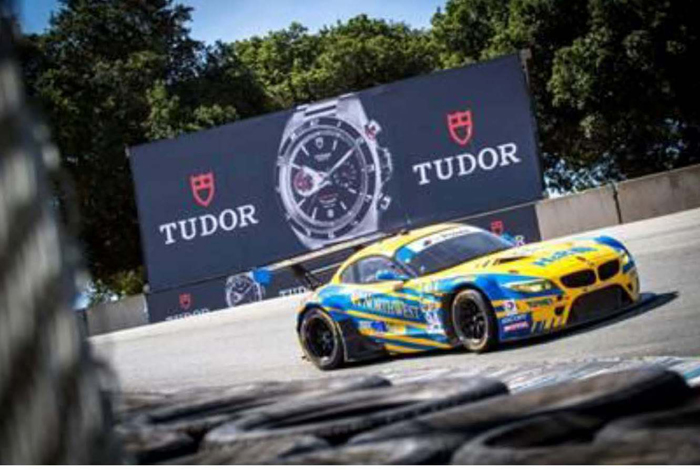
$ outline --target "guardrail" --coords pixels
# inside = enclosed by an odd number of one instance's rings
[[[608,185],[571,195],[540,201],[535,206],[542,239],[549,239],[650,218],[690,209],[700,207],[700,164],[689,167]],[[148,320],[144,295],[137,295],[112,303],[99,305],[89,309],[86,315],[88,335],[96,335],[147,324]]]

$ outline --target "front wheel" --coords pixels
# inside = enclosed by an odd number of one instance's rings
[[[493,349],[497,343],[497,329],[495,317],[490,304],[480,292],[468,289],[457,293],[452,304],[451,313],[452,326],[456,335],[467,350],[480,353]]]
[[[322,370],[330,370],[339,367],[343,362],[343,354],[342,339],[340,336],[339,329],[332,318],[325,312],[320,309],[311,309],[304,317],[299,332],[299,336],[302,347],[307,357],[317,367]]]

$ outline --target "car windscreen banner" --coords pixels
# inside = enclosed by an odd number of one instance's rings
[[[438,72],[334,98],[176,138],[133,147],[129,151],[135,184],[143,243],[151,292],[248,270],[339,242],[380,231],[385,232],[491,211],[537,200],[542,195],[542,180],[531,104],[523,70],[517,54],[472,66]]]

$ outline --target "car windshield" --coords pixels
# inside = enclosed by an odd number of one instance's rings
[[[512,248],[512,244],[506,240],[490,233],[469,227],[457,227],[433,234],[414,241],[400,248],[395,255],[396,259],[406,266],[418,276],[434,273],[485,255]]]

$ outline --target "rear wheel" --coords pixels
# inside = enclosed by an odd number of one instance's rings
[[[457,293],[452,304],[451,313],[451,319],[455,334],[467,350],[479,353],[493,349],[497,343],[497,330],[495,317],[490,304],[480,292],[468,289]]]
[[[312,309],[303,318],[299,333],[300,341],[306,355],[320,370],[330,370],[339,367],[343,362],[343,354],[342,339],[340,335],[339,329],[333,319],[325,312],[319,309]]]

